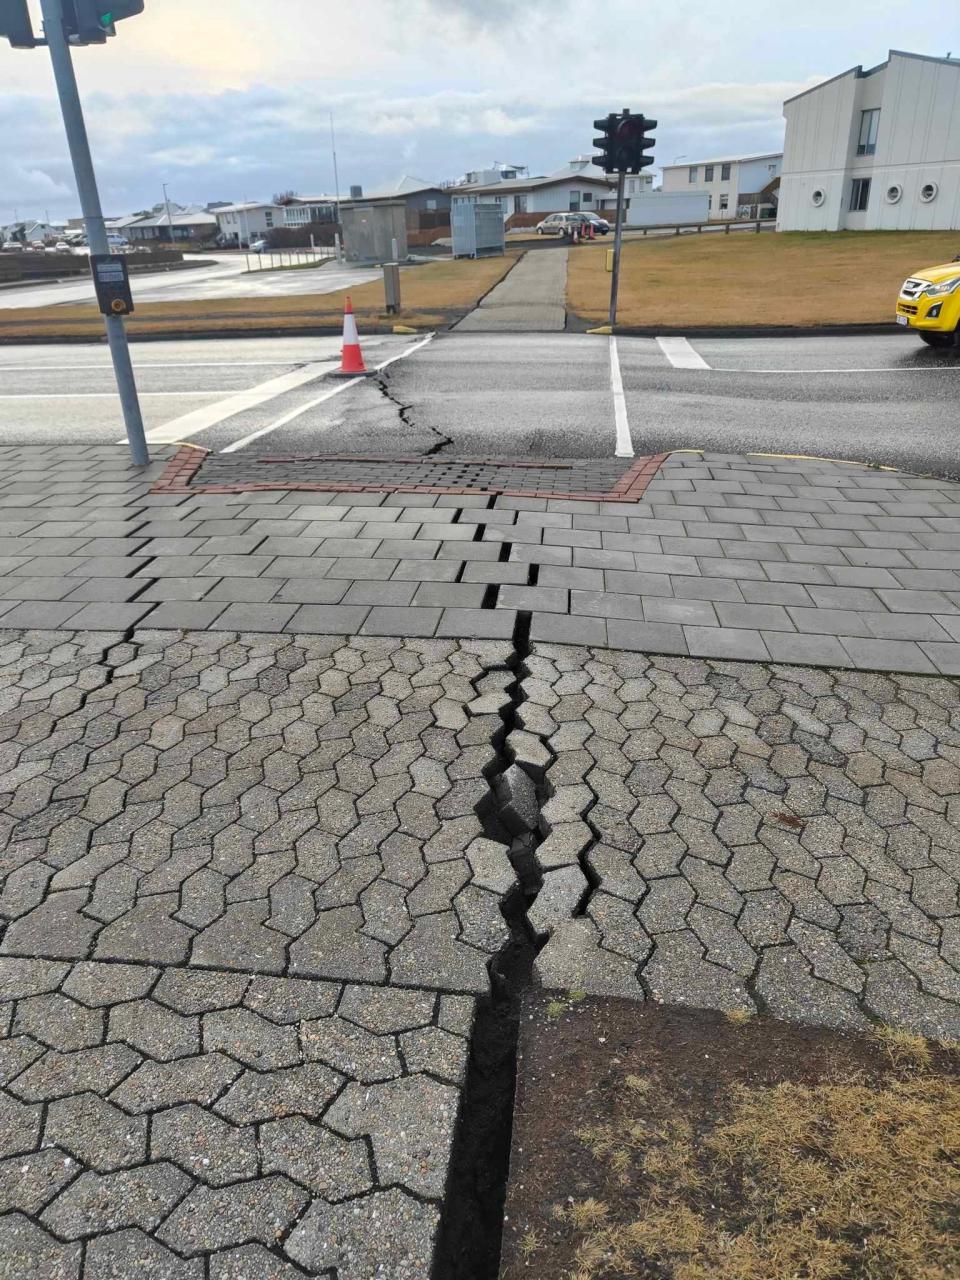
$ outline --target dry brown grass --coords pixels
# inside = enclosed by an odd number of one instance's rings
[[[899,288],[906,276],[922,267],[951,260],[960,250],[960,232],[889,233],[885,232],[787,233],[738,231],[729,235],[709,234],[628,241],[623,248],[618,315],[619,325],[644,326],[744,325],[763,324],[795,326],[892,321]],[[606,322],[611,278],[604,268],[605,245],[581,247],[570,252],[567,286],[568,309],[588,321]]]
[[[226,333],[265,328],[287,333],[305,327],[337,325],[342,321],[344,299],[349,293],[360,325],[390,326],[397,322],[416,328],[430,328],[444,322],[450,314],[469,311],[507,272],[517,260],[518,252],[509,250],[504,257],[439,261],[403,272],[401,281],[404,310],[399,316],[386,316],[382,283],[375,282],[342,291],[313,295],[141,303],[127,320],[129,333],[176,334],[213,330]],[[103,335],[102,318],[92,304],[4,310],[0,314],[0,342],[5,337],[23,336],[52,338]]]
[[[673,1280],[947,1280],[960,1274],[960,1087],[955,1078],[936,1074],[911,1037],[888,1036],[883,1043],[896,1046],[893,1073],[887,1077],[767,1086],[731,1085],[715,1111],[695,1124],[678,1112],[666,1115],[650,1101],[669,1093],[669,1081],[626,1079],[612,1119],[580,1131],[577,1138],[625,1190],[615,1210],[593,1199],[569,1202],[556,1212],[577,1238],[570,1280],[658,1275]]]

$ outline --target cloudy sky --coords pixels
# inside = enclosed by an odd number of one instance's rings
[[[269,197],[279,189],[317,193],[333,189],[328,112],[334,111],[341,188],[360,182],[368,191],[405,173],[431,179],[452,178],[497,159],[547,173],[591,147],[593,117],[625,105],[659,118],[657,162],[777,149],[782,143],[782,99],[858,63],[868,66],[883,60],[889,47],[936,55],[960,51],[958,0],[812,0],[786,5],[775,0],[673,0],[658,4],[608,0],[146,0],[145,14],[120,24],[115,40],[74,54],[106,212],[115,215],[154,205],[164,181],[179,202]],[[15,51],[0,40],[0,219],[79,213],[46,50]]]

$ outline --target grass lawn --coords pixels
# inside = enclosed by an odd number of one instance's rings
[[[377,281],[337,292],[312,295],[141,303],[128,319],[128,333],[179,334],[212,330],[225,333],[267,328],[286,333],[300,328],[341,324],[345,297],[350,294],[361,331],[366,327],[388,327],[398,323],[417,328],[431,328],[467,311],[507,273],[517,260],[517,253],[508,251],[504,257],[439,261],[401,272],[402,314],[386,316],[382,282]],[[0,310],[0,343],[6,337],[100,337],[103,332],[103,321],[93,304]]]
[[[713,233],[625,242],[622,253],[618,321],[623,326],[768,325],[802,326],[892,321],[900,285],[913,270],[952,260],[960,251],[960,232],[920,232],[754,233],[742,230],[728,235]],[[608,313],[610,278],[604,263],[607,244],[571,249],[567,285],[567,308],[582,319],[604,324]]]
[[[551,1277],[557,1280],[953,1280],[960,1272],[960,1060],[956,1047],[881,1028],[865,1036],[788,1025],[767,1018],[725,1019],[717,1014],[599,1000],[545,1005],[529,1000],[521,1026],[518,1102],[506,1207],[502,1280]]]

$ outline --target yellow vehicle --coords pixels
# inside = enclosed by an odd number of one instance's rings
[[[906,280],[901,289],[896,310],[896,320],[899,325],[913,329],[927,345],[939,348],[960,348],[960,255],[951,263],[922,269]]]

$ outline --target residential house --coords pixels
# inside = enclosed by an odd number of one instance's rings
[[[136,218],[119,230],[131,243],[186,242],[202,242],[214,239],[218,232],[218,223],[216,215],[199,206],[185,207],[171,205],[169,214],[164,206],[157,211],[145,217]]]
[[[284,225],[284,211],[278,204],[263,202],[244,202],[233,204],[219,205],[211,210],[215,218],[222,241],[240,245],[265,236],[276,227]]]
[[[859,65],[785,102],[786,136],[778,215],[779,231],[859,229],[919,230],[960,229],[960,60],[891,50],[886,61],[866,71]]]
[[[484,185],[528,177],[529,173],[528,167],[523,165],[505,165],[494,161],[492,166],[474,171],[469,171],[459,180],[451,185],[455,186],[474,185]]]
[[[351,192],[359,192],[356,196],[340,201],[343,207],[401,201],[404,205],[408,232],[414,232],[442,226],[450,226],[451,189],[420,178],[404,175],[395,182],[365,194],[360,188],[351,188]]]
[[[338,198],[333,195],[325,195],[305,196],[297,195],[284,198],[282,206],[282,222],[285,227],[302,227],[314,224],[332,224],[338,222]]]
[[[66,223],[58,223],[48,222],[36,219],[23,219],[0,228],[0,241],[8,241],[15,238],[27,244],[41,242],[56,241],[62,238],[66,227]],[[22,238],[20,234],[21,228],[23,233]]]
[[[505,223],[512,215],[542,214],[572,211],[599,211],[615,207],[616,200],[616,181],[594,165],[589,157],[580,156],[550,175],[519,178],[455,188],[457,194],[475,194],[500,203]]]
[[[662,167],[662,190],[667,193],[684,191],[688,193],[705,192],[708,197],[708,219],[717,220],[774,217],[776,212],[778,179],[781,172],[783,152],[775,152],[741,156],[729,156],[692,163],[687,161]]]

